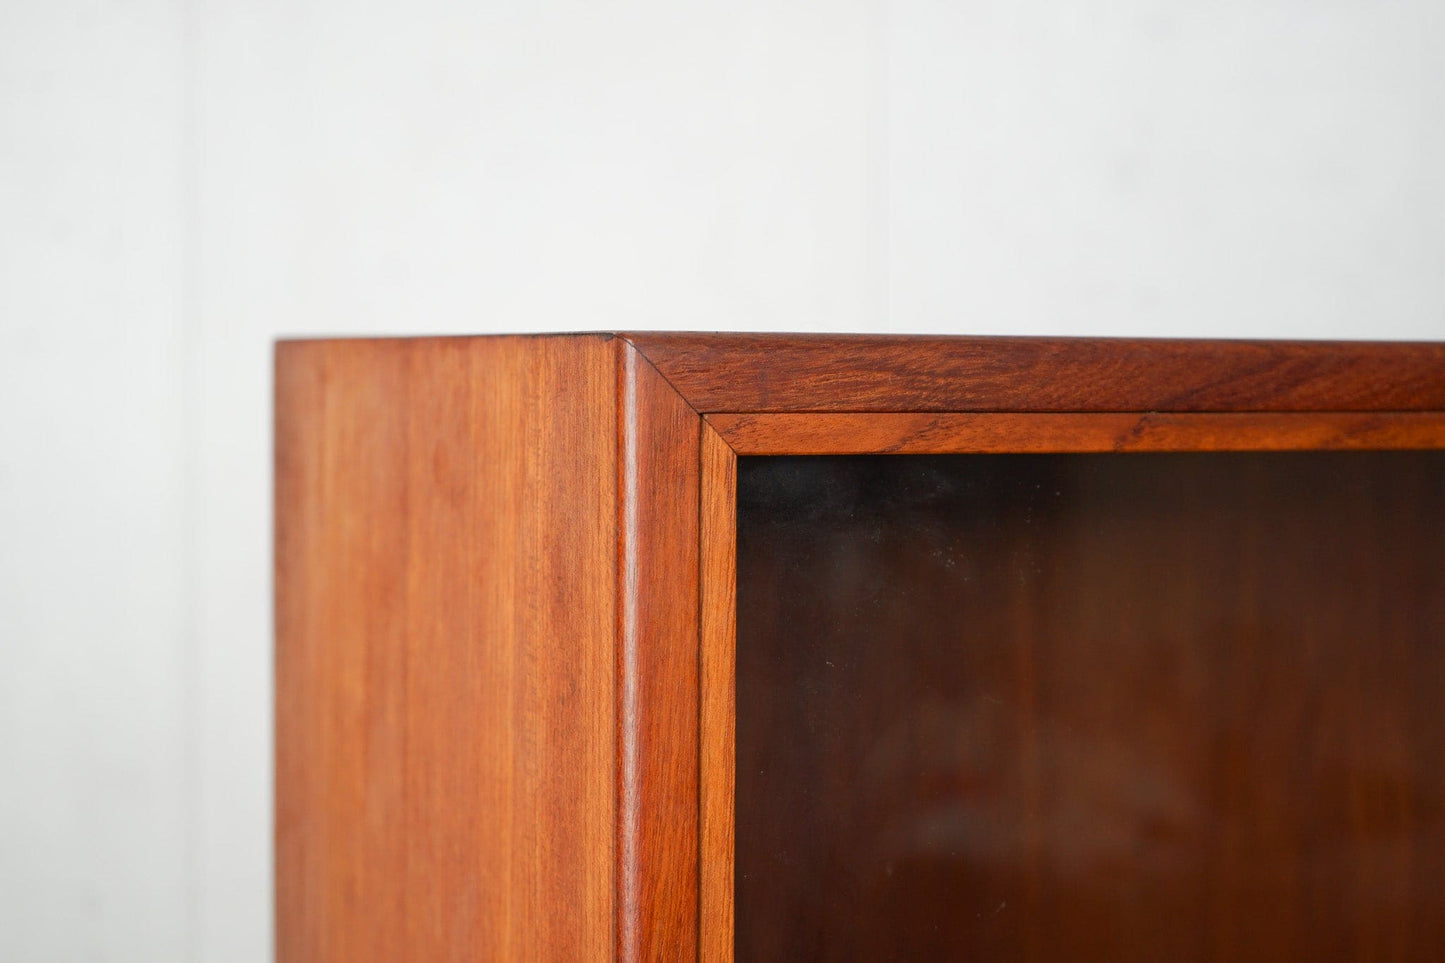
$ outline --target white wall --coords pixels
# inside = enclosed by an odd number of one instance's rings
[[[662,3],[289,2],[6,0],[0,17],[0,959],[258,960],[270,943],[269,342],[278,334],[659,328],[1445,338],[1445,8],[1431,0],[1379,4],[1285,0],[1205,5],[1149,0],[1072,8],[1035,0]]]
[[[185,352],[193,321],[184,310],[181,9],[163,0],[127,4],[0,4],[0,959],[19,961],[184,959],[192,896],[191,837],[190,725],[200,712],[192,689],[198,644],[189,620],[188,505],[198,494],[187,474]]]

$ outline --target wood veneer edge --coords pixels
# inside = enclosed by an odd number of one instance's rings
[[[1395,450],[1445,447],[1445,411],[1373,412],[1312,411],[1308,412],[1173,412],[1026,413],[1012,412],[960,413],[898,412],[718,413],[704,416],[707,423],[743,455],[830,454],[902,454],[1080,452],[1359,450]]]
[[[699,958],[707,963],[726,963],[734,958],[735,786],[736,484],[737,454],[720,435],[704,423],[700,457],[701,517],[700,544],[700,811]]]

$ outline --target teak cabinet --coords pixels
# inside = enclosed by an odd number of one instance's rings
[[[284,342],[276,357],[276,913],[280,960],[681,959],[1443,959],[1445,948],[1445,345],[641,334]]]

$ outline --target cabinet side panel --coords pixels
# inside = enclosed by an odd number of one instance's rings
[[[604,338],[510,338],[296,343],[280,346],[277,363],[276,812],[278,957],[282,960],[593,958],[610,954],[613,943],[615,786],[616,346]]]

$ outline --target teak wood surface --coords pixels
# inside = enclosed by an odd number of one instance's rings
[[[1406,344],[640,334],[296,341],[276,347],[276,906],[278,959],[731,959],[733,945],[734,637],[735,491],[738,454],[1306,450],[1445,448],[1445,344]]]

